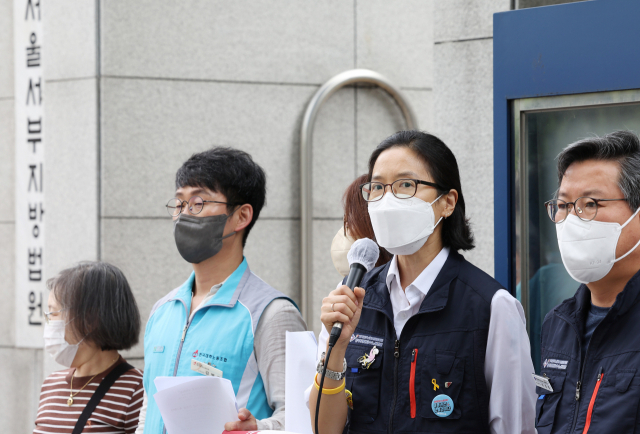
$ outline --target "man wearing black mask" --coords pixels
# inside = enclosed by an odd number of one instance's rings
[[[185,283],[158,301],[152,310],[145,332],[145,371],[144,375],[145,399],[137,433],[163,434],[163,422],[153,395],[157,392],[153,380],[158,376],[175,376],[202,375],[190,369],[192,360],[211,364],[210,373],[229,379],[232,383],[240,409],[239,422],[226,423],[226,430],[284,430],[285,331],[305,331],[305,323],[293,302],[252,273],[242,253],[248,236],[265,202],[267,180],[263,171],[246,152],[230,148],[214,148],[191,156],[176,173],[176,196],[167,203],[167,209],[174,222],[174,235],[177,248],[182,257],[193,265],[194,271]]]

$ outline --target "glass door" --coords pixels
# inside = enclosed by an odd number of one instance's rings
[[[545,201],[553,198],[558,187],[556,156],[567,145],[579,139],[595,135],[602,135],[622,129],[640,133],[640,90],[633,90],[513,100],[514,164],[515,183],[514,194],[515,213],[514,286],[525,311],[531,344],[533,362],[538,373],[540,366],[540,331],[545,315],[564,300],[573,296],[579,284],[570,277],[563,266],[557,243],[555,224],[550,221],[543,205]]]

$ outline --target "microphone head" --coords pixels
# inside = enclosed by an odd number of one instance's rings
[[[365,267],[367,272],[374,268],[380,253],[378,245],[370,239],[366,238],[362,238],[355,241],[348,252],[347,257],[350,268],[354,263],[358,263]]]

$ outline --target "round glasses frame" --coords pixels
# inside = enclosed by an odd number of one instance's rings
[[[553,199],[544,203],[548,215],[551,221],[557,224],[561,223],[566,219],[573,208],[577,217],[584,221],[590,221],[594,220],[597,214],[599,202],[618,201],[627,201],[627,198],[617,199],[598,199],[584,196],[586,197],[580,197],[573,202],[568,202],[558,199]],[[557,220],[557,216],[562,214],[565,213],[561,220]],[[592,212],[589,208],[592,203],[595,208]]]
[[[166,205],[167,211],[171,217],[175,217],[179,215],[183,212],[185,207],[188,206],[189,211],[192,215],[196,215],[202,212],[203,208],[206,203],[217,203],[232,206],[233,204],[227,202],[207,200],[202,199],[200,196],[193,196],[187,201],[182,200],[177,198],[173,198],[168,201]]]
[[[435,188],[440,191],[444,191],[446,190],[439,185],[431,182],[415,179],[402,178],[404,179],[399,179],[390,184],[386,184],[374,181],[366,183],[360,185],[362,196],[366,202],[373,202],[381,200],[386,193],[386,187],[390,185],[392,194],[399,199],[408,199],[416,195],[418,184],[426,185]],[[405,193],[399,193],[401,182],[411,181],[415,184]],[[372,199],[370,197],[374,187],[382,187],[382,194]],[[411,188],[414,190],[411,192]]]

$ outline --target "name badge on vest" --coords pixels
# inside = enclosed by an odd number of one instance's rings
[[[216,377],[223,377],[223,372],[214,366],[197,361],[192,359],[191,362],[191,370],[200,373],[204,375]]]
[[[550,383],[548,378],[547,377],[539,376],[541,375],[532,374],[536,385],[537,386],[548,391],[553,392],[553,388]]]

